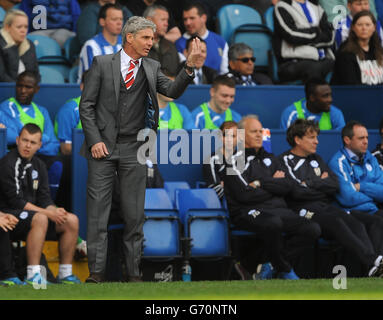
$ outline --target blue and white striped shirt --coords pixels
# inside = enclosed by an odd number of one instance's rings
[[[81,78],[83,73],[90,68],[94,57],[96,56],[117,53],[122,47],[122,39],[119,34],[118,39],[116,45],[111,45],[104,37],[102,33],[100,33],[95,36],[89,40],[85,42],[84,46],[82,48],[80,55],[80,59],[78,77],[77,83],[81,83]]]

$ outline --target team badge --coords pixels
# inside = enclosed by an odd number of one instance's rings
[[[300,216],[310,220],[313,217],[314,213],[315,212],[308,211],[310,210],[302,209],[301,209],[299,213]]]
[[[319,166],[318,162],[316,160],[312,160],[310,163],[310,165],[314,168],[318,168]]]
[[[24,211],[20,213],[19,218],[23,220],[27,218],[28,216],[28,212]]]
[[[373,169],[371,165],[372,164],[367,163],[366,165],[366,169],[371,172]]]
[[[252,217],[255,218],[260,214],[260,211],[253,209],[252,211],[251,209],[248,213],[248,215],[254,216]]]
[[[35,170],[33,170],[32,173],[32,179],[34,180],[38,178],[38,172]]]
[[[37,180],[33,180],[33,190],[37,190],[38,189],[39,181]]]
[[[272,162],[270,158],[266,158],[264,159],[263,160],[264,164],[268,167],[270,166]]]

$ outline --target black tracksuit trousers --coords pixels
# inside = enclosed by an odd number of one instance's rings
[[[292,256],[309,247],[313,247],[321,232],[319,225],[316,223],[300,217],[290,209],[284,208],[274,208],[272,209],[257,209],[261,214],[254,216],[249,214],[249,210],[245,209],[241,210],[240,214],[232,218],[233,224],[240,229],[256,233],[259,238],[264,242],[266,251],[274,268],[278,272],[290,272],[291,266],[286,259],[286,256]],[[293,250],[287,253],[284,249],[284,244],[283,235],[289,239],[289,247]]]

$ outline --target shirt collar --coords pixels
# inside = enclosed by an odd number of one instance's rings
[[[356,154],[351,150],[345,147],[345,149],[349,157],[354,160],[355,158],[355,156],[358,160],[359,162],[359,156]]]
[[[121,62],[124,64],[129,65],[130,61],[134,59],[129,56],[124,50],[125,49],[121,49]],[[138,67],[140,67],[142,63],[142,58],[139,58],[138,60],[139,62]]]

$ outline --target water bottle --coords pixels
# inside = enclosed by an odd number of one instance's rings
[[[186,260],[182,268],[182,281],[189,282],[191,281],[191,274],[192,272],[191,267],[188,260]]]

